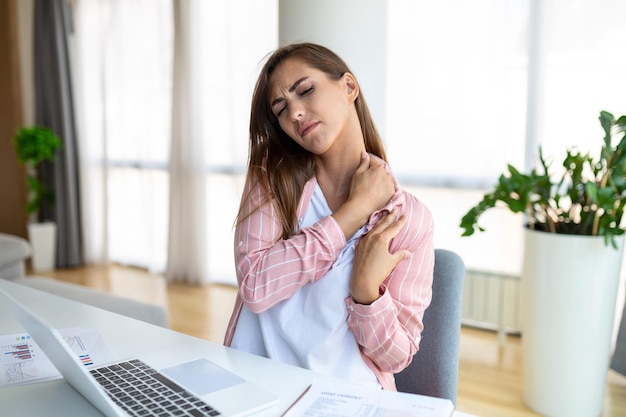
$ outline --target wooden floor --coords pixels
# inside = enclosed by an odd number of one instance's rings
[[[185,284],[167,283],[162,276],[150,274],[142,270],[115,265],[107,268],[101,267],[59,270],[37,274],[98,289],[122,296],[167,307],[171,329],[215,342],[221,343],[232,308],[236,292],[235,288],[227,285],[190,286]],[[463,327],[461,334],[460,365],[457,410],[483,417],[534,417],[539,415],[529,410],[522,402],[521,345],[519,337],[508,336],[502,345],[494,332]],[[603,417],[626,417],[626,378],[610,370],[607,382]]]

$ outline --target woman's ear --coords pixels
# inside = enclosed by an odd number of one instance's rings
[[[347,94],[351,97],[351,101],[355,101],[356,99],[359,95],[359,86],[355,78],[351,73],[347,72],[343,75],[345,81],[346,89]]]

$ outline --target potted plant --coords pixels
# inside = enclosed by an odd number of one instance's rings
[[[27,183],[28,197],[26,205],[26,213],[31,220],[28,225],[29,239],[33,248],[33,256],[31,260],[32,268],[36,270],[52,269],[54,267],[56,250],[56,223],[42,217],[42,208],[46,205],[50,207],[54,205],[54,192],[46,188],[44,183],[40,179],[40,165],[45,161],[54,162],[56,158],[56,152],[61,146],[61,140],[50,128],[38,126],[19,128],[13,139],[18,161],[26,167],[27,173]]]
[[[515,213],[525,213],[528,217],[528,225],[530,229],[562,234],[604,236],[606,241],[615,246],[615,237],[625,234],[621,222],[626,202],[626,114],[616,120],[610,112],[602,111],[599,118],[605,134],[601,151],[598,160],[589,154],[583,154],[573,149],[568,150],[560,174],[551,172],[551,163],[546,161],[539,148],[540,173],[535,168],[528,174],[524,174],[510,164],[508,166],[508,175],[501,175],[494,191],[485,195],[482,201],[468,211],[461,221],[461,226],[464,230],[463,236],[471,236],[476,230],[485,231],[478,224],[478,220],[484,212],[500,203]],[[620,141],[614,147],[613,140],[619,134],[623,135]]]
[[[477,222],[484,212],[492,208],[501,207],[526,216],[524,256],[522,276],[522,338],[524,369],[524,400],[531,408],[545,415],[566,415],[570,417],[598,417],[601,413],[609,360],[624,241],[623,215],[626,204],[626,115],[616,119],[610,112],[602,111],[598,117],[604,133],[600,154],[596,157],[573,148],[568,150],[560,167],[553,169],[553,162],[546,159],[539,147],[539,167],[526,174],[509,164],[507,174],[500,176],[494,189],[461,218],[462,236],[470,236],[476,231],[485,231]]]

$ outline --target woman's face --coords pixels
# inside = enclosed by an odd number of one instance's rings
[[[358,86],[351,73],[346,73],[337,81],[330,79],[327,74],[308,65],[305,61],[298,58],[288,58],[277,67],[270,78],[269,87],[269,101],[271,110],[276,117],[283,131],[302,147],[310,152],[319,155],[323,154],[327,151],[339,140],[350,134],[356,119],[356,126],[360,129],[356,115],[354,101],[358,95]]]

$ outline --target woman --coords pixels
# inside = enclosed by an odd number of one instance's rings
[[[418,349],[424,311],[430,302],[434,259],[432,218],[428,209],[414,197],[399,188],[386,163],[383,145],[356,80],[344,62],[326,47],[303,42],[279,48],[270,56],[262,69],[252,98],[248,171],[235,229],[235,256],[239,293],[226,335],[225,345],[354,382],[395,390],[394,374],[405,368]]]

